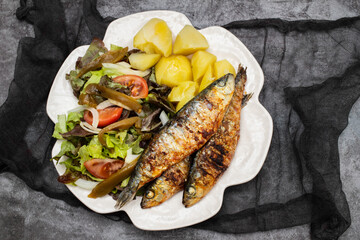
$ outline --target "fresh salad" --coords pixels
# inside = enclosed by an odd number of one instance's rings
[[[134,37],[134,49],[112,45],[109,50],[101,39],[94,39],[89,46],[84,56],[79,57],[75,65],[75,69],[66,74],[66,79],[71,85],[74,94],[78,100],[79,107],[59,116],[54,130],[53,137],[62,141],[60,152],[51,159],[66,166],[66,172],[58,177],[58,181],[65,184],[71,184],[84,188],[92,190],[88,197],[96,198],[109,194],[115,194],[126,186],[139,157],[146,147],[154,134],[189,101],[203,89],[217,79],[229,72],[235,75],[235,71],[232,65],[226,60],[217,61],[216,56],[205,50],[209,47],[206,38],[197,30],[187,24],[172,43],[172,34],[165,21],[153,17]]]
[[[97,183],[102,181],[120,169],[126,164],[134,168],[137,158],[153,135],[175,112],[174,105],[166,99],[172,88],[165,85],[158,85],[155,80],[154,67],[143,71],[132,69],[128,61],[129,55],[138,51],[111,45],[110,50],[106,49],[103,42],[98,39],[94,39],[84,55],[77,60],[75,69],[65,76],[72,87],[74,95],[78,98],[79,108],[58,117],[58,121],[55,126],[53,138],[64,140],[61,145],[61,150],[52,160],[58,160],[65,155],[67,160],[60,162],[66,166],[66,172],[58,178],[58,181],[67,184],[73,184],[92,189]],[[131,172],[127,170],[121,178],[119,186],[124,186]]]

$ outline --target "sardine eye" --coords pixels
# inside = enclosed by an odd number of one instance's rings
[[[145,195],[146,198],[151,199],[155,196],[155,195],[154,191],[150,190],[148,190]]]
[[[228,76],[224,76],[222,80],[219,81],[218,85],[219,87],[223,87],[226,86],[226,81],[227,83]]]
[[[189,195],[195,195],[196,191],[195,187],[191,186],[187,188],[187,191]]]

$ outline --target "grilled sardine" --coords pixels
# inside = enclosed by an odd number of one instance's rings
[[[222,121],[233,95],[235,86],[234,75],[227,74],[210,85],[190,101],[181,109],[177,113],[153,138],[143,153],[139,160],[127,186],[120,194],[115,207],[120,208],[132,199],[140,187],[158,177],[167,169],[171,166],[181,161],[203,146],[217,130]]]
[[[246,71],[243,67],[239,66],[239,70],[235,82],[235,91],[229,107],[219,128],[212,138],[197,152],[193,162],[183,196],[183,203],[185,207],[189,207],[193,205],[203,198],[212,188],[220,177],[228,167],[234,155],[240,134],[240,117],[243,97],[244,87],[246,80]]]
[[[183,160],[167,169],[162,175],[149,185],[142,199],[141,206],[143,208],[150,208],[159,205],[170,198],[178,192],[183,190],[187,178],[190,170],[190,157],[188,157]]]

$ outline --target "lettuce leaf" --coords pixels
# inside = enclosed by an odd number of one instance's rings
[[[138,154],[142,153],[144,149],[139,146],[141,145],[139,145],[141,141],[141,136],[139,136],[136,141],[134,141],[131,145],[133,155],[134,154]]]
[[[87,81],[83,87],[82,92],[81,90],[81,94],[86,94],[85,90],[88,85],[91,84],[96,84],[100,83],[101,78],[104,74],[104,71],[103,70],[100,70],[96,71],[90,71],[91,75],[91,76],[88,81]]]
[[[92,42],[90,44],[86,52],[83,57],[79,59],[79,60],[76,64],[76,69],[80,69],[82,68],[100,55],[100,53],[104,53],[108,51],[107,50],[105,46],[103,41],[97,38],[94,38]]]
[[[62,156],[75,157],[73,156],[77,153],[74,152],[76,149],[74,145],[69,141],[63,141],[61,145],[61,149],[59,153],[50,160],[59,160]]]
[[[107,76],[113,77],[126,74],[135,75],[142,77],[144,77],[150,73],[150,70],[141,71],[139,70],[135,70],[131,69],[131,65],[125,62],[120,62],[116,63],[103,63],[102,66],[103,64],[102,70],[104,71],[104,75],[109,75]]]
[[[78,71],[73,70],[69,72],[71,73],[65,75],[66,81],[67,79],[70,83],[73,90],[73,92],[75,96],[78,96],[80,91],[84,85],[86,81],[87,80],[85,80],[81,78],[77,78]]]
[[[89,153],[92,158],[105,158],[102,154],[102,149],[103,147],[99,140],[97,135],[95,135],[90,142],[87,147]]]
[[[103,181],[95,177],[90,174],[85,167],[84,163],[89,160],[94,158],[103,159],[107,158],[118,159],[125,159],[128,151],[132,151],[133,154],[140,154],[143,150],[140,146],[141,136],[137,133],[135,129],[131,128],[132,129],[117,132],[115,131],[107,133],[104,136],[108,147],[104,147],[100,142],[97,135],[81,139],[87,143],[77,148],[79,142],[74,144],[69,141],[65,141],[62,143],[61,150],[53,159],[57,160],[66,155],[68,158],[60,163],[65,165],[68,170],[79,172],[95,181]],[[73,114],[68,117],[69,122],[76,121],[82,116],[77,114]],[[61,128],[59,123],[59,129]]]
[[[103,179],[97,178],[90,174],[86,169],[82,163],[83,170],[82,168],[81,170],[81,166],[77,166],[73,164],[73,159],[69,158],[64,161],[60,163],[63,164],[66,166],[67,170],[71,170],[73,171],[80,172],[84,175],[95,181],[99,181],[97,182],[103,181]],[[74,179],[75,182],[78,179]]]
[[[128,144],[125,143],[125,141],[126,131],[127,130],[123,131],[118,134],[105,134],[105,137],[106,143],[109,148],[104,148],[104,155],[105,155],[111,158],[116,158],[114,159],[120,158],[124,159],[126,157],[127,151],[130,148]]]
[[[130,179],[130,175],[128,178],[124,179],[121,183],[120,187],[125,188],[127,186]]]
[[[55,125],[53,134],[52,136],[57,139],[63,139],[63,137],[59,134],[67,132],[66,121],[66,115],[64,114],[60,114],[62,115],[58,115],[58,121]]]
[[[114,44],[110,44],[110,50],[113,51],[119,50],[123,48],[123,47],[118,46]]]
[[[68,132],[69,131],[71,130],[77,125],[81,122],[81,118],[83,117],[83,112],[70,112],[67,117],[66,124]]]
[[[53,134],[52,136],[57,139],[61,139],[60,140],[64,139],[61,134],[71,131],[76,125],[80,123],[81,119],[83,116],[83,112],[72,112],[67,115],[67,118],[65,114],[58,115],[58,121],[55,125]]]

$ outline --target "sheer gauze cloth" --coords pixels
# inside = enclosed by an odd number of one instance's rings
[[[349,208],[341,184],[339,166],[338,137],[347,125],[349,111],[360,94],[360,67],[359,56],[360,18],[348,18],[334,21],[285,21],[278,19],[235,21],[223,26],[239,38],[253,54],[263,69],[265,77],[265,83],[260,95],[260,101],[270,113],[274,122],[273,138],[266,161],[258,176],[249,182],[241,185],[230,187],[226,190],[222,207],[218,214],[206,221],[191,227],[229,233],[240,233],[269,230],[311,223],[311,235],[313,239],[337,239],[351,224]],[[84,1],[82,11],[72,12],[71,19],[66,20],[64,6],[57,0],[34,0],[31,6],[24,0],[20,0],[21,6],[16,13],[17,18],[34,24],[35,38],[22,38],[19,43],[14,78],[11,84],[7,101],[0,107],[0,152],[0,170],[13,172],[34,190],[40,191],[53,198],[61,199],[72,205],[78,206],[82,205],[67,189],[64,185],[57,182],[57,173],[50,159],[50,154],[55,140],[51,138],[54,125],[48,117],[45,110],[48,93],[58,69],[69,53],[79,45],[89,44],[93,37],[102,38],[108,25],[114,18],[102,18],[96,8],[96,0]],[[115,220],[131,221],[124,212],[104,215]]]

